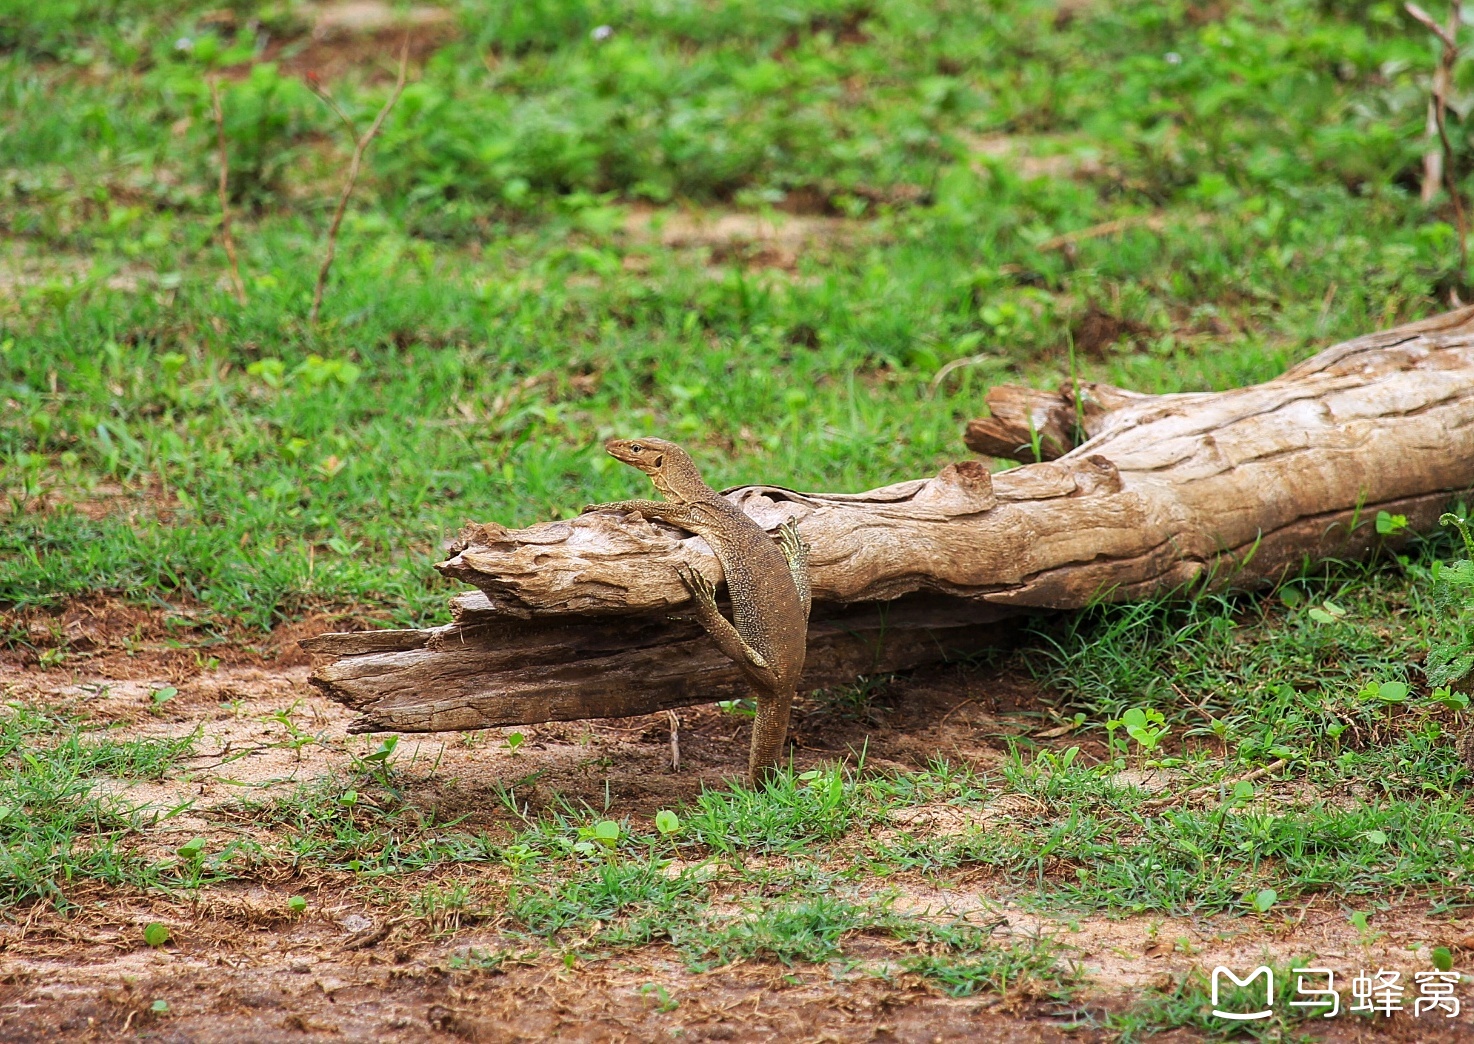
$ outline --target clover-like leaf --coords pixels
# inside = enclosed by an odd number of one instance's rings
[[[1410,691],[1409,686],[1403,682],[1381,682],[1378,687],[1377,698],[1386,703],[1400,703],[1406,700]]]
[[[396,747],[399,739],[398,735],[391,735],[382,741],[378,749],[362,758],[367,762],[384,762],[392,754]]]
[[[1375,525],[1377,533],[1384,536],[1393,535],[1407,528],[1408,520],[1406,516],[1399,514],[1395,515],[1380,509],[1375,516]]]

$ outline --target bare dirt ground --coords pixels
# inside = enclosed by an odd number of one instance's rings
[[[1216,963],[1239,969],[1314,953],[1336,967],[1427,970],[1431,945],[1474,945],[1469,930],[1410,900],[1380,918],[1377,936],[1362,940],[1337,905],[1312,903],[1281,918],[1046,917],[1020,908],[1018,887],[979,870],[939,885],[919,877],[884,882],[901,890],[898,911],[1004,919],[999,935],[1055,937],[1089,984],[1070,1006],[1024,991],[956,1000],[905,976],[888,979],[826,967],[750,962],[696,975],[663,945],[573,965],[535,953],[488,970],[466,971],[466,955],[495,948],[496,926],[409,916],[402,900],[372,888],[312,873],[205,888],[192,903],[80,883],[70,890],[76,907],[64,918],[45,903],[0,914],[0,1041],[155,1039],[169,1041],[464,1041],[569,1040],[1105,1041],[1099,1015]],[[0,654],[6,702],[67,710],[120,725],[113,736],[198,736],[195,756],[178,778],[128,787],[129,800],[165,808],[191,806],[146,833],[162,857],[194,835],[222,844],[221,816],[202,817],[249,794],[258,799],[345,769],[353,751],[369,752],[380,738],[346,736],[349,712],[316,694],[297,637],[343,623],[313,619],[252,644],[235,637],[202,647],[188,614],[94,602],[18,620],[36,645],[66,649],[66,660],[42,670],[36,649]],[[746,721],[708,707],[682,712],[679,773],[670,768],[669,724],[664,716],[532,727],[516,753],[493,733],[403,737],[394,759],[413,806],[442,817],[509,818],[494,789],[514,782],[530,813],[559,799],[639,820],[737,776],[744,766]],[[1001,760],[1009,736],[1050,730],[1031,681],[993,668],[945,668],[894,681],[860,716],[811,699],[795,718],[796,760],[801,768],[865,752],[870,769],[918,768],[937,753],[985,772]],[[1467,1012],[1457,1020],[1328,1020],[1327,1040],[1474,1040]],[[897,813],[896,827],[947,834],[969,826],[965,811],[941,804]],[[141,927],[156,919],[171,926],[171,943],[156,950],[142,944]],[[452,876],[475,891],[493,871],[478,864]],[[1023,810],[1028,799],[1004,797],[988,806],[1000,818]],[[307,914],[284,915],[286,896],[307,895]],[[151,695],[166,684],[179,692],[160,707]],[[1198,1040],[1182,1029],[1159,1040]]]

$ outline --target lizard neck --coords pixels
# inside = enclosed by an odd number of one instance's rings
[[[684,504],[691,504],[707,501],[719,495],[698,480],[694,484],[688,479],[678,485],[671,482],[665,473],[657,472],[650,476],[655,487],[668,501]]]

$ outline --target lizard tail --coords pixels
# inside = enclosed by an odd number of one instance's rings
[[[794,691],[790,691],[772,695],[758,694],[749,759],[749,780],[755,787],[765,784],[779,771],[786,742]]]

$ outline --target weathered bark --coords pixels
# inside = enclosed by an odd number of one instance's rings
[[[339,657],[313,674],[313,682],[333,695],[351,694],[351,705],[363,714],[350,731],[440,731],[648,713],[692,704],[748,697],[751,688],[695,621],[657,613],[628,617],[570,617],[557,621],[513,621],[491,610],[483,595],[476,593],[457,598],[455,623],[432,629],[323,635],[303,643],[310,651]],[[950,656],[979,652],[996,642],[999,628],[987,626],[1009,614],[1009,610],[972,601],[904,598],[892,603],[831,608],[826,616],[811,621],[802,690],[853,682],[857,675],[901,670]]]
[[[992,621],[1029,608],[1077,609],[1096,599],[1122,601],[1168,592],[1199,582],[1221,588],[1272,584],[1310,560],[1363,557],[1382,543],[1372,524],[1378,509],[1408,516],[1411,531],[1431,529],[1451,494],[1474,485],[1474,308],[1331,347],[1268,383],[1227,392],[1147,396],[1088,382],[1053,395],[1018,389],[990,393],[995,416],[969,426],[968,444],[996,455],[1050,454],[1080,433],[1088,439],[1059,458],[992,475],[975,461],[951,465],[938,475],[859,494],[812,494],[759,485],[727,493],[768,530],[793,517],[809,546],[816,611],[806,685],[830,685],[869,671],[892,670],[988,643]],[[680,562],[720,580],[720,568],[701,539],[640,518],[593,514],[516,531],[473,525],[440,571],[478,586],[486,599],[463,603],[458,623],[429,631],[319,637],[308,648],[341,657],[315,673],[316,684],[364,714],[360,728],[415,731],[639,713],[738,694],[735,672],[693,626],[666,619],[688,596],[674,566]],[[887,602],[904,624],[878,622]]]

